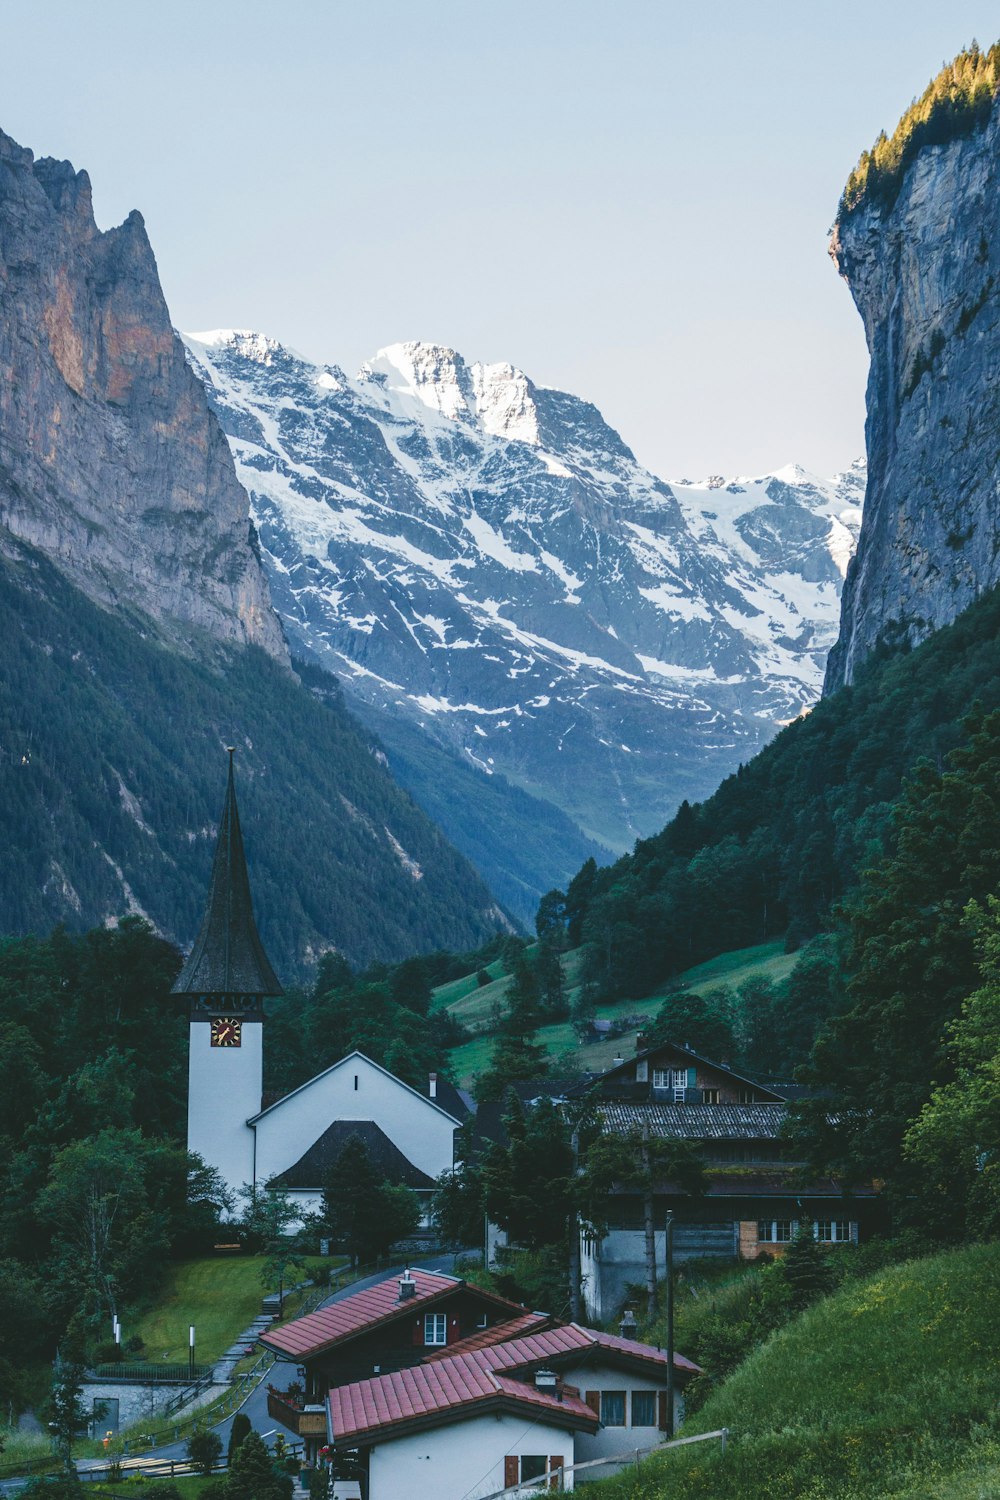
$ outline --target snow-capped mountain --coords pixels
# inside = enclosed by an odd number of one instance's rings
[[[274,600],[297,654],[310,656],[337,674],[354,699],[410,721],[487,774],[499,773],[567,814],[586,835],[618,851],[662,826],[682,798],[702,796],[819,696],[827,651],[836,638],[843,576],[859,531],[864,465],[825,481],[794,466],[754,479],[664,482],[643,468],[593,405],[563,392],[538,387],[511,365],[468,364],[451,349],[413,342],[384,349],[352,379],[336,366],[317,366],[257,333],[223,331],[185,337],[190,359],[207,386],[250,496]]]

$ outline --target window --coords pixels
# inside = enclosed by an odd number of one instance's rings
[[[744,1088],[739,1091],[739,1104],[750,1104],[755,1102],[755,1090]]]
[[[484,1312],[478,1316],[476,1325],[477,1329],[485,1329],[488,1325],[488,1315]]]
[[[521,1455],[520,1460],[520,1481],[526,1481],[543,1477],[547,1471],[547,1457],[543,1455]]]
[[[814,1225],[814,1232],[817,1239],[822,1242],[833,1243],[845,1242],[852,1240],[851,1225],[848,1221],[817,1221]]]
[[[447,1318],[445,1313],[427,1313],[424,1318],[424,1345],[444,1346],[447,1342]]]
[[[655,1427],[657,1423],[656,1402],[656,1391],[633,1391],[631,1399],[631,1426],[636,1427]]]
[[[758,1221],[758,1241],[769,1243],[785,1243],[792,1240],[792,1221],[779,1221]]]
[[[718,1088],[707,1088],[703,1090],[703,1103],[711,1105],[718,1105],[720,1101],[720,1092]]]
[[[625,1400],[626,1394],[624,1390],[602,1391],[600,1395],[600,1421],[606,1427],[622,1427],[626,1425],[625,1414]]]
[[[672,1089],[674,1097],[674,1102],[684,1102],[688,1074],[686,1068],[674,1069],[653,1069],[653,1089]]]

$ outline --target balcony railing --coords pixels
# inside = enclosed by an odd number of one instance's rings
[[[288,1394],[269,1385],[267,1403],[269,1416],[279,1422],[300,1437],[327,1435],[326,1409],[321,1405],[301,1404],[294,1398],[289,1398]]]

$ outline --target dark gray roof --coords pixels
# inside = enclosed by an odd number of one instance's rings
[[[193,996],[275,996],[283,993],[263,948],[255,924],[235,792],[232,755],[230,751],[227,791],[215,852],[206,913],[190,954],[172,989],[173,994]]]
[[[474,1111],[474,1104],[470,1104],[469,1097],[465,1091],[459,1089],[449,1080],[439,1073],[437,1079],[437,1087],[433,1102],[459,1122],[465,1121]]]
[[[353,1136],[358,1137],[364,1145],[371,1163],[392,1186],[404,1185],[413,1188],[431,1188],[436,1185],[434,1180],[409,1161],[374,1121],[340,1120],[332,1123],[295,1164],[274,1179],[284,1188],[317,1189],[322,1187],[348,1141]]]
[[[777,1138],[787,1114],[785,1104],[765,1103],[741,1105],[633,1104],[608,1101],[599,1103],[598,1110],[608,1131],[619,1135],[641,1129],[647,1123],[653,1135],[694,1140],[726,1139],[765,1140]]]

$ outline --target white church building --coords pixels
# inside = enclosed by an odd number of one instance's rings
[[[391,1182],[409,1185],[428,1203],[436,1179],[454,1163],[454,1137],[466,1110],[453,1086],[431,1074],[424,1095],[357,1051],[352,1053],[274,1103],[262,1108],[265,1017],[264,999],[283,993],[256,930],[236,798],[231,751],[228,784],[212,872],[207,909],[198,937],[172,991],[189,1005],[188,1148],[216,1170],[235,1196],[244,1185],[262,1186],[274,1178],[307,1213],[318,1207],[325,1178],[351,1134],[361,1137],[371,1158]]]

